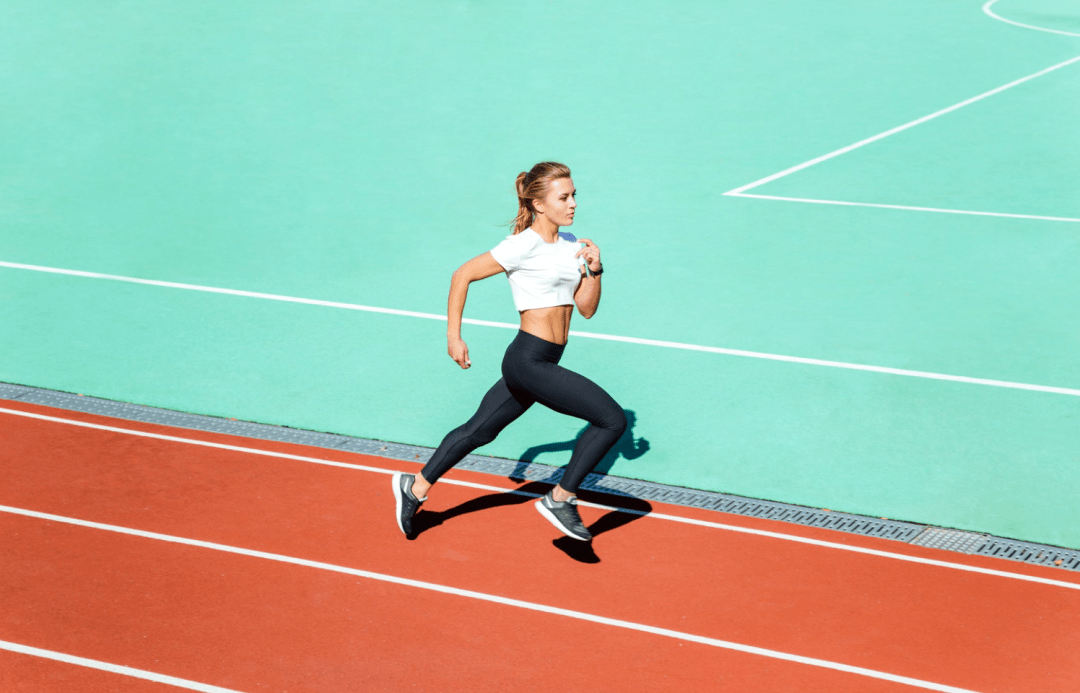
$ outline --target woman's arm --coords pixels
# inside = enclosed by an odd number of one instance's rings
[[[471,365],[466,344],[461,337],[461,322],[469,284],[474,281],[486,278],[504,271],[503,267],[494,259],[489,251],[466,262],[453,273],[452,277],[447,309],[448,325],[447,337],[448,341],[448,355],[464,369]]]
[[[601,295],[601,277],[597,275],[589,276],[583,271],[581,281],[574,295],[575,302],[581,315],[587,319],[592,317],[596,313]],[[584,257],[590,270],[594,273],[601,269],[600,250],[590,239],[580,239],[587,245],[576,253],[577,257]]]

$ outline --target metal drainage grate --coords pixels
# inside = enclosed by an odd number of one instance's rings
[[[347,436],[262,424],[188,413],[48,390],[4,384],[0,386],[0,398],[13,400],[122,419],[239,436],[329,448],[341,447],[354,439]]]
[[[923,525],[871,518],[718,493],[670,486],[658,483],[590,473],[581,485],[582,489],[624,497],[661,502],[787,522],[909,542],[923,530]],[[533,481],[557,483],[564,469],[536,463],[517,462],[496,458],[469,456],[459,464],[459,468]]]
[[[962,531],[923,526],[919,524],[874,518],[699,490],[670,486],[658,483],[593,473],[582,484],[583,489],[625,497],[699,508],[889,539],[930,547],[991,556],[1080,571],[1080,551],[1076,551]],[[0,398],[134,421],[353,452],[402,460],[426,462],[433,452],[432,448],[187,413],[19,385],[0,383]],[[555,483],[562,477],[562,467],[476,455],[468,455],[457,468],[532,481]]]
[[[968,554],[975,553],[986,541],[988,535],[941,528],[928,527],[911,542],[915,545],[950,550]]]
[[[922,531],[923,525],[867,517],[726,494],[673,487],[651,482],[599,476],[592,485],[588,479],[582,487],[623,495],[680,505],[797,524],[902,541],[910,541]]]
[[[974,553],[1053,567],[1058,567],[1074,571],[1080,571],[1080,551],[994,537],[988,537],[986,542]]]

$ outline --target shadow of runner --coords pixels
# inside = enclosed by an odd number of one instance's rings
[[[413,520],[413,532],[408,538],[415,539],[419,534],[438,526],[451,519],[470,513],[499,507],[523,504],[534,500],[547,492],[550,486],[541,482],[530,482],[515,490],[493,493],[475,498],[443,511],[431,511],[421,508]]]
[[[413,532],[407,537],[413,541],[421,534],[440,525],[449,520],[470,513],[500,507],[534,502],[551,488],[550,484],[542,482],[529,482],[515,490],[493,493],[475,498],[443,511],[429,511],[421,508],[413,520]],[[627,496],[613,496],[583,490],[579,497],[589,502],[611,505],[616,504],[621,509],[608,511],[588,527],[594,537],[619,528],[644,516],[652,511],[652,505],[644,500]],[[552,541],[553,545],[571,558],[583,563],[600,563],[600,558],[595,553],[592,542],[584,542],[564,536]]]
[[[628,496],[615,496],[582,490],[578,497],[586,501],[610,506],[616,503],[620,510],[611,510],[587,527],[594,538],[599,535],[619,528],[640,519],[652,511],[652,505],[646,500]],[[552,541],[553,545],[571,558],[583,563],[599,563],[601,559],[595,552],[593,542],[584,542],[564,536]]]
[[[650,442],[643,437],[635,438],[633,434],[637,419],[636,411],[629,409],[623,409],[627,419],[627,428],[623,434],[593,470],[594,473],[607,474],[620,457],[629,460],[640,458],[650,450]],[[511,480],[518,482],[525,480],[525,473],[529,466],[539,456],[544,453],[572,451],[581,437],[588,428],[587,424],[578,433],[574,439],[529,447],[521,456],[520,460],[509,476]],[[543,481],[558,483],[558,477],[553,475]]]

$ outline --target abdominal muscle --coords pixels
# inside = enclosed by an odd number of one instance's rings
[[[568,339],[569,327],[573,309],[572,305],[558,306],[525,310],[520,313],[521,323],[521,330],[532,335],[557,344],[565,344]]]

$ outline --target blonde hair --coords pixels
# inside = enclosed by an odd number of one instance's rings
[[[513,234],[517,234],[531,226],[536,216],[536,212],[533,206],[533,200],[543,198],[547,193],[551,181],[561,178],[569,178],[571,174],[570,169],[563,164],[555,162],[541,162],[532,167],[530,171],[520,173],[516,179],[516,191],[518,198],[519,208],[516,218],[512,221]]]

